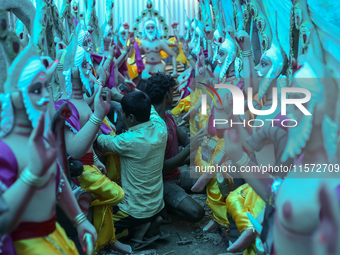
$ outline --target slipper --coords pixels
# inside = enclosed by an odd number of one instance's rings
[[[130,240],[130,243],[132,250],[139,250],[143,248],[152,243],[158,239],[159,239],[159,235],[157,235],[147,240],[143,240],[133,239]]]
[[[166,234],[160,230],[160,232],[158,234],[159,237],[158,240],[163,240],[171,236],[169,235],[171,234]],[[150,237],[144,237],[144,240],[148,240],[152,238],[152,236]]]

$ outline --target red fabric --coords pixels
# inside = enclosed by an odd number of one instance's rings
[[[88,165],[92,166],[94,163],[93,157],[93,153],[88,153],[84,155],[81,159],[76,159],[79,161],[84,165]],[[71,157],[70,159],[72,159]]]
[[[176,131],[178,126],[170,113],[166,112],[166,121],[165,121],[167,126],[168,132],[167,144],[165,154],[165,160],[169,159],[175,156],[179,153],[179,147],[178,143],[177,132]],[[180,169],[176,168],[168,174],[167,175],[163,175],[163,181],[166,181],[174,178],[180,175]]]
[[[55,231],[56,227],[56,215],[52,218],[44,222],[22,222],[12,234],[13,241],[23,240],[28,239],[43,237],[47,236]]]

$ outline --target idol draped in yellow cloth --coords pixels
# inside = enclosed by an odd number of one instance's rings
[[[28,239],[19,240],[14,242],[15,249],[18,255],[33,255],[50,254],[73,255],[77,255],[79,254],[75,245],[67,236],[63,228],[56,222],[56,230],[48,236],[44,237]]]
[[[137,66],[133,63],[135,63],[135,51],[133,48],[133,52],[130,58],[129,57],[127,61],[127,65],[129,76],[130,76],[132,80],[137,77],[139,75]],[[135,38],[138,44],[139,47],[141,44],[140,40],[137,38]],[[128,40],[127,45],[128,47],[130,44],[130,40]]]
[[[115,237],[115,231],[114,227],[112,211],[112,206],[119,204],[125,195],[123,189],[104,175],[101,172],[96,166],[84,165],[83,174],[77,179],[79,183],[83,190],[88,191],[92,194],[93,200],[90,207],[93,207],[93,224],[97,230],[98,236],[97,242],[95,247],[96,251],[108,244],[113,244],[117,241]]]
[[[241,233],[247,230],[254,230],[253,226],[246,214],[249,212],[252,216],[256,218],[263,209],[264,209],[265,203],[250,186],[246,183],[230,193],[227,198],[226,203],[228,212],[233,218],[240,233]],[[255,249],[255,245],[254,243],[245,250],[243,255],[256,255]]]
[[[188,63],[183,51],[182,44],[180,41],[179,46],[179,53],[176,59],[177,63],[178,62],[184,63],[182,64]],[[176,38],[175,37],[171,38],[167,41],[171,43],[170,47],[177,47],[176,42]],[[169,56],[168,55],[166,52],[162,51],[160,53],[162,59],[164,59]]]
[[[229,228],[229,222],[228,218],[226,202],[226,198],[222,196],[218,186],[216,178],[213,178],[206,186],[207,199],[206,204],[209,206],[213,213],[213,218],[216,222],[222,226]],[[224,146],[224,139],[219,139],[216,137],[213,138],[218,141],[216,146],[210,162],[207,162],[202,159],[202,147],[199,147],[195,159],[195,165],[200,166],[212,166],[214,158],[221,152]]]

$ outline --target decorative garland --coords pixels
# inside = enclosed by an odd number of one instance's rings
[[[158,11],[153,9],[153,4],[151,0],[148,0],[147,4],[147,8],[143,10],[141,16],[138,16],[135,20],[135,22],[133,28],[133,32],[134,32],[136,37],[140,39],[139,28],[139,26],[142,20],[148,16],[157,18],[159,22],[162,26],[163,32],[163,39],[168,39],[169,35],[169,27],[165,22],[165,18],[160,15]]]

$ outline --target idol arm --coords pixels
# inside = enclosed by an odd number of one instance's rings
[[[167,44],[168,43],[161,43],[162,50],[163,50],[170,56],[171,56],[172,59],[173,69],[174,72],[177,72],[177,67],[176,60],[177,56],[175,52],[173,52]]]
[[[254,163],[250,160],[248,164],[243,166],[240,170],[238,166],[239,172],[242,178],[246,179],[245,180],[263,200],[267,202],[269,197],[272,185],[274,181],[274,180],[269,174],[265,172],[261,172],[257,171],[260,167]],[[243,155],[243,153],[238,153],[237,156],[231,155],[228,156],[228,153],[226,156],[234,163],[240,160]],[[245,172],[243,169],[246,169],[246,167],[251,169],[255,169],[257,170]]]
[[[73,159],[79,159],[83,157],[90,149],[91,148],[94,141],[97,133],[100,127],[99,126],[94,124],[90,121],[86,121],[88,122],[83,126],[79,132],[75,134],[70,130],[67,128],[65,128],[65,137],[67,152]]]
[[[62,177],[65,181],[65,185],[62,187],[62,191],[59,196],[58,204],[64,212],[71,222],[75,219],[75,217],[82,213],[82,211],[79,206],[74,195],[69,183],[67,180],[67,178],[64,173],[62,173]]]
[[[29,185],[23,182],[21,178],[18,178],[13,185],[8,188],[2,195],[3,198],[8,206],[9,210],[0,215],[0,234],[4,234],[12,232],[19,225],[28,205],[33,197],[37,188]]]

